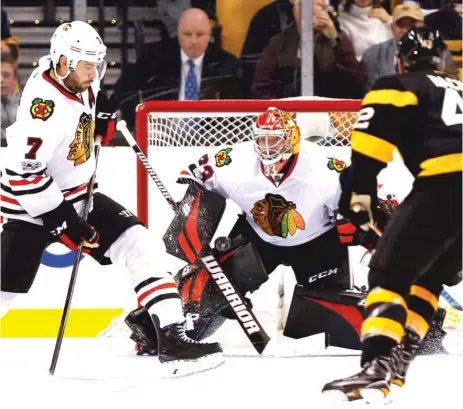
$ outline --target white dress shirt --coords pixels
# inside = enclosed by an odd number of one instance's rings
[[[190,68],[188,62],[190,59],[184,51],[185,50],[181,49],[181,64],[182,62],[181,70],[181,77],[179,95],[179,100],[185,100],[185,81],[188,74]],[[197,80],[198,86],[198,92],[200,92],[201,77],[203,60],[204,58],[204,53],[202,55],[192,60],[195,66],[195,75]]]

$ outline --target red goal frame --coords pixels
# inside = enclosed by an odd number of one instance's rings
[[[270,106],[275,106],[280,109],[292,112],[358,112],[361,107],[361,100],[339,100],[335,99],[325,100],[283,99],[281,100],[211,100],[189,101],[168,101],[158,100],[148,101],[138,105],[136,111],[136,119],[135,130],[137,143],[148,158],[149,134],[149,113],[193,113],[246,113],[264,112]],[[137,160],[137,215],[148,226],[149,205],[148,200],[148,175],[142,164]]]

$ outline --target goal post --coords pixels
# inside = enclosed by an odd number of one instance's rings
[[[303,98],[272,100],[211,100],[189,101],[149,101],[138,105],[136,112],[136,139],[146,156],[150,156],[149,147],[208,147],[228,145],[232,146],[238,143],[251,139],[251,127],[257,115],[272,106],[295,114],[301,130],[301,137],[305,139],[312,138],[314,142],[322,146],[347,148],[350,144],[350,136],[361,105],[361,100],[343,100],[312,97],[309,99]],[[137,215],[147,226],[149,222],[149,212],[148,177],[142,164],[137,163]]]

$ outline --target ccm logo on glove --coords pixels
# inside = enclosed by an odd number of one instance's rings
[[[87,223],[84,219],[79,216],[70,202],[64,200],[56,209],[41,215],[45,228],[54,236],[59,238],[61,242],[67,246],[71,250],[76,251],[81,242],[83,245],[82,253],[89,253],[90,249],[98,247],[99,236],[94,227]]]

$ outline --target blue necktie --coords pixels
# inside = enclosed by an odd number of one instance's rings
[[[198,89],[198,85],[196,76],[195,71],[195,66],[191,58],[188,62],[189,68],[188,73],[186,77],[185,84],[185,99],[188,100],[197,100],[199,95]]]

